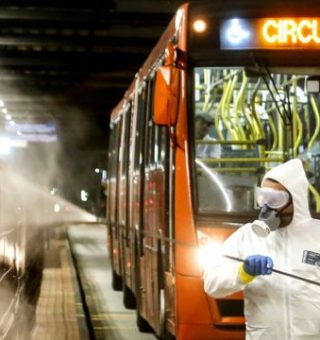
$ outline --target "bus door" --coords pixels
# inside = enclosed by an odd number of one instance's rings
[[[118,217],[118,161],[120,141],[122,121],[122,118],[121,118],[115,122],[111,128],[111,133],[109,149],[110,151],[109,158],[108,171],[109,175],[107,192],[108,196],[108,214],[107,218],[108,228],[108,239],[112,270],[112,285],[115,290],[120,290],[122,289],[120,261],[119,254],[119,243],[117,223]]]
[[[153,121],[152,106],[152,93],[153,81],[150,82],[149,87],[150,94],[148,100],[147,120],[145,146],[145,171],[144,194],[143,222],[144,224],[143,251],[144,263],[144,292],[143,297],[146,308],[146,316],[149,323],[159,336],[162,332],[165,315],[164,280],[165,265],[167,262],[165,258],[165,237],[168,224],[168,166],[168,136],[167,127],[154,125]]]
[[[139,275],[139,269],[140,267],[138,261],[142,252],[142,213],[143,205],[144,165],[144,145],[145,121],[147,94],[146,82],[141,82],[137,91],[136,98],[137,96],[137,103],[134,108],[136,112],[134,116],[135,120],[132,131],[132,141],[133,147],[132,151],[133,153],[131,161],[133,162],[132,171],[131,196],[131,212],[130,229],[130,237],[132,250],[131,257],[132,261],[131,272],[133,277],[132,280],[132,285],[131,287],[139,301],[140,291],[137,286],[137,277]]]
[[[128,216],[129,204],[129,148],[131,124],[131,108],[132,106],[131,101],[125,107],[123,115],[123,125],[120,144],[119,158],[120,162],[119,167],[119,183],[118,206],[118,215],[119,213],[118,223],[120,242],[120,250],[121,258],[120,262],[122,267],[122,273],[124,297],[124,303],[127,308],[131,308],[135,307],[135,303],[130,290],[129,291],[131,275],[130,270],[131,264],[129,252],[129,220]]]

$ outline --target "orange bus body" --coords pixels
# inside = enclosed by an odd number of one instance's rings
[[[139,122],[139,97],[144,90],[139,87],[146,79],[152,78],[167,47],[175,36],[178,50],[186,55],[187,48],[188,4],[180,8],[156,46],[139,72],[122,100],[113,111],[111,117],[112,130],[109,145],[109,178],[107,184],[107,208],[108,242],[113,271],[114,289],[123,289],[125,305],[129,308],[137,308],[137,325],[143,331],[151,329],[163,339],[173,336],[180,340],[231,339],[244,339],[244,318],[221,313],[216,301],[205,294],[203,287],[202,273],[197,258],[198,243],[197,239],[192,205],[189,166],[188,126],[186,94],[187,75],[186,70],[181,67],[179,93],[179,102],[175,132],[175,138],[169,134],[166,127],[167,149],[167,161],[171,156],[172,162],[162,167],[158,164],[144,164],[143,173],[138,173],[142,169],[135,170],[134,159],[137,155],[137,143],[135,139]],[[215,228],[214,231],[216,239],[223,240],[234,230]],[[242,301],[242,295],[238,294],[224,300],[228,301]],[[128,157],[126,175],[121,174],[125,157]],[[123,152],[125,139],[129,144],[126,156]],[[129,136],[125,137],[125,126],[129,127]],[[130,115],[130,125],[125,123]],[[144,223],[141,227],[141,214]],[[168,231],[170,222],[173,228]]]
[[[197,340],[221,339],[230,340],[245,338],[242,294],[238,293],[221,299],[210,298],[204,291],[201,266],[198,256],[203,245],[201,240],[221,243],[240,225],[257,217],[255,189],[266,171],[278,164],[295,157],[302,158],[310,175],[310,211],[318,217],[320,212],[320,173],[319,169],[320,93],[319,39],[310,40],[310,31],[297,29],[302,22],[313,22],[315,26],[320,22],[320,13],[311,1],[286,0],[266,2],[228,1],[195,2],[181,6],[111,116],[108,161],[107,206],[108,245],[112,267],[112,284],[114,289],[123,291],[124,306],[137,309],[137,326],[142,331],[154,331],[160,339]],[[209,115],[209,123],[214,126],[207,134],[210,139],[196,136],[196,119],[204,114]],[[201,156],[198,146],[217,146],[221,149],[220,156]],[[293,27],[289,32],[270,30],[270,20],[276,20],[281,30],[283,19]],[[295,41],[298,32],[306,44]],[[202,35],[201,30],[206,28],[206,33]]]

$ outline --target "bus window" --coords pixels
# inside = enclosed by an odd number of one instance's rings
[[[120,141],[121,123],[121,119],[119,119],[112,128],[111,136],[110,142],[111,142],[110,146],[109,165],[109,186],[108,190],[109,212],[108,220],[109,219],[110,226],[116,224],[116,213],[117,209],[116,208],[118,180],[118,165],[119,147]]]
[[[153,79],[149,79],[147,89],[147,106],[145,152],[145,162],[143,220],[143,237],[142,241],[143,247],[140,259],[140,274],[139,278],[140,284],[145,293],[139,296],[141,307],[139,311],[142,315],[146,315],[145,311],[152,305],[154,311],[150,320],[150,324],[154,327],[156,331],[160,330],[158,321],[162,319],[163,315],[163,311],[162,307],[165,300],[164,290],[165,282],[165,272],[169,266],[169,242],[167,242],[169,217],[168,212],[169,208],[168,171],[168,134],[166,126],[158,126],[154,124],[152,108],[153,108],[154,83]]]
[[[143,216],[142,212],[143,206],[143,199],[144,177],[144,162],[145,128],[145,123],[147,95],[146,88],[145,84],[143,83],[139,90],[138,95],[136,115],[136,128],[134,138],[135,148],[133,170],[133,178],[132,195],[133,199],[132,218],[132,228],[133,228],[139,231],[138,234],[139,239],[138,243],[139,249],[139,253],[143,253],[142,240],[142,234]]]
[[[144,158],[144,171],[143,194],[143,213],[142,220],[143,218],[142,229],[145,234],[146,229],[150,227],[152,220],[153,201],[152,192],[154,183],[153,180],[152,175],[154,168],[154,157],[155,153],[154,140],[154,135],[155,127],[153,121],[152,114],[152,110],[153,84],[153,80],[149,79],[147,82],[146,93],[146,105],[145,128]],[[140,244],[148,242],[149,241],[144,240]],[[144,254],[144,250],[142,247],[142,254]]]
[[[135,142],[134,166],[134,171],[138,171],[141,172],[143,154],[144,126],[146,106],[146,88],[142,87],[139,92],[138,99],[138,103],[136,121]]]
[[[146,162],[146,166],[151,166],[154,162],[155,153],[154,142],[154,136],[155,132],[152,113],[152,108],[154,85],[154,81],[153,79],[149,79],[147,85],[147,103],[146,122],[147,126],[146,127],[146,148],[145,152]]]
[[[129,102],[123,114],[123,126],[121,138],[121,144],[119,157],[120,161],[119,178],[119,198],[118,196],[119,223],[120,229],[125,232],[126,238],[128,233],[128,205],[129,207],[128,198],[129,182],[128,178],[129,170],[129,149],[131,121],[131,102]]]
[[[107,172],[108,174],[106,182],[106,221],[109,226],[110,222],[110,199],[111,195],[110,188],[110,180],[114,164],[114,162],[112,162],[113,157],[113,153],[112,146],[114,142],[115,131],[111,126],[110,128],[108,144],[108,149],[107,168]]]
[[[320,147],[318,132],[320,127],[319,120],[319,93],[308,93],[306,85],[310,70],[277,68],[254,73],[243,68],[196,67],[194,71],[194,151],[196,167],[197,189],[197,204],[199,213],[255,213],[254,187],[259,184],[265,171],[291,157],[299,156],[305,159],[312,173],[317,175],[317,154]],[[317,194],[313,195],[311,190],[310,200],[314,210],[316,210]],[[312,183],[319,190],[319,176],[315,176]]]
[[[170,202],[169,195],[169,136],[167,127],[163,126],[156,126],[155,133],[155,162],[158,174],[157,178],[156,187],[156,191],[155,195],[157,200],[157,205],[156,211],[157,213],[158,227],[161,231],[162,237],[163,235],[166,239],[169,235],[169,206]],[[165,254],[162,258],[163,262],[162,264],[164,268],[162,269],[168,270],[169,264],[169,246],[170,246],[168,242],[164,242],[166,249]]]

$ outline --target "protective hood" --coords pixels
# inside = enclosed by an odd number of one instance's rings
[[[262,186],[266,179],[272,179],[282,184],[290,193],[292,197],[294,210],[293,221],[292,219],[291,225],[298,223],[300,223],[304,220],[311,218],[308,201],[308,189],[309,183],[304,170],[301,160],[297,159],[294,159],[273,168],[264,175],[262,182]]]

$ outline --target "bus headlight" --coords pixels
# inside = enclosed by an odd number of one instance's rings
[[[198,245],[199,247],[197,252],[199,265],[203,269],[215,263],[220,261],[222,257],[222,244],[218,242],[213,239],[208,235],[199,230],[197,231]]]

